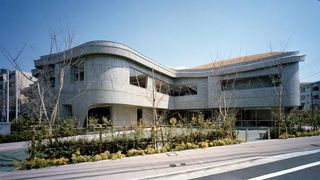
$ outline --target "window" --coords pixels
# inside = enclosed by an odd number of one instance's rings
[[[84,81],[84,65],[82,62],[81,64],[75,65],[71,68],[72,77],[73,82]]]
[[[72,105],[63,105],[63,107],[64,113],[66,118],[72,117],[73,115]]]
[[[197,95],[197,87],[192,85],[181,85],[177,87],[174,87],[173,91],[172,96],[180,96],[193,95]]]
[[[262,76],[246,78],[232,79],[227,80],[223,80],[219,83],[221,83],[221,88],[223,91],[226,90],[239,90],[244,89],[263,88],[277,86],[279,86],[281,83],[280,77],[276,75],[272,75],[272,77],[268,76]]]
[[[319,95],[315,95],[314,94],[313,99],[319,99]]]
[[[140,123],[143,118],[143,113],[142,109],[137,109],[137,122]]]
[[[147,75],[139,71],[132,68],[130,68],[130,84],[133,85],[144,88],[148,87],[147,86]]]
[[[165,82],[158,79],[155,80],[156,88],[157,92],[158,92],[172,96],[181,96],[192,95],[196,95],[197,93],[197,87],[193,85],[183,85],[175,86]]]
[[[314,86],[312,90],[315,91],[319,91],[319,87],[317,85],[315,88]]]

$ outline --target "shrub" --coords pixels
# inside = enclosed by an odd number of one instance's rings
[[[176,145],[174,149],[177,151],[185,150],[186,149],[186,145],[183,141],[182,143]]]
[[[151,154],[155,153],[155,149],[150,145],[149,144],[145,150],[144,148],[144,152],[147,154]]]
[[[194,149],[199,148],[199,145],[197,145],[193,143],[187,142],[189,143],[184,144],[186,145],[186,149]]]
[[[226,143],[224,144],[227,145],[234,144],[233,139],[227,138],[226,138],[222,140]]]
[[[50,160],[50,164],[54,166],[63,165],[69,164],[68,163],[69,161],[70,160],[64,157],[60,157],[62,158],[56,158],[58,159],[55,158]]]
[[[72,159],[72,163],[76,163],[87,162],[92,160],[92,157],[87,155],[82,155],[80,154],[80,150],[77,150],[73,155],[72,153],[71,161]]]
[[[104,151],[106,152],[100,153],[100,155],[102,160],[105,160],[110,158],[110,153],[108,151]]]
[[[64,165],[68,164],[69,160],[66,158],[62,157],[62,158],[47,159],[35,157],[33,159],[25,161],[21,161],[17,162],[14,163],[17,169],[30,169],[41,168],[49,166],[53,166]]]
[[[144,155],[145,154],[144,150],[130,149],[127,154],[127,156],[132,157],[130,156]]]
[[[208,142],[204,141],[200,142],[198,144],[200,148],[205,148],[209,147],[209,146]]]
[[[214,141],[216,146],[222,146],[226,145],[225,141],[223,140],[216,140]]]
[[[118,153],[114,153],[110,154],[110,158],[111,160],[120,159],[126,156],[124,154],[123,155],[121,151],[116,152]]]
[[[282,134],[279,136],[279,139],[288,139],[289,138],[289,134],[286,132]]]

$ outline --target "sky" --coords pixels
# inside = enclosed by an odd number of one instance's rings
[[[50,34],[55,33],[62,49],[68,33],[72,34],[75,46],[93,40],[107,40],[122,43],[151,59],[163,65],[173,68],[186,68],[208,63],[218,59],[224,59],[272,51],[299,51],[306,56],[305,61],[300,64],[300,81],[305,82],[320,81],[320,0],[270,0],[266,1],[248,0],[234,1],[228,0],[164,0],[160,1],[152,0],[36,0],[0,0],[0,43],[2,51],[0,51],[0,68],[14,69],[3,52],[4,48],[14,57],[25,46],[17,61],[23,70],[29,71],[34,68],[33,60],[50,53]]]

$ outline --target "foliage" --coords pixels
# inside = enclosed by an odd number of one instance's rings
[[[131,157],[130,156],[144,155],[145,154],[144,150],[130,149],[127,154],[127,156]]]
[[[19,161],[15,162],[15,167],[16,165],[17,169],[28,169],[41,168],[51,166],[65,165],[68,164],[69,160],[69,159],[63,157],[59,158],[48,159],[35,157],[34,158],[28,161]]]
[[[120,159],[125,157],[125,155],[124,153],[123,155],[121,151],[116,152],[118,153],[114,153],[110,154],[110,158],[111,160]]]

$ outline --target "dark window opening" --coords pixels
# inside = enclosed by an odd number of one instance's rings
[[[143,118],[143,110],[141,109],[137,109],[137,122],[140,123]]]
[[[219,83],[221,83],[221,88],[223,91],[228,90],[240,90],[245,89],[262,88],[278,86],[282,83],[281,82],[280,77],[277,75],[272,75],[271,77],[269,76],[262,76],[246,78],[233,79],[223,80]]]
[[[193,95],[197,95],[197,87],[192,85],[183,85],[175,86],[165,82],[158,79],[156,79],[155,82],[155,84],[157,92],[158,92],[172,96],[180,96]]]
[[[72,105],[63,105],[64,113],[65,117],[68,118],[72,117],[73,115]]]
[[[315,91],[319,91],[319,87],[313,87],[313,89],[311,90]]]
[[[50,77],[49,82],[50,80],[50,87],[55,87],[55,77]]]
[[[148,87],[147,86],[147,78],[148,76],[146,74],[132,68],[130,68],[130,84],[133,85],[144,88]]]

